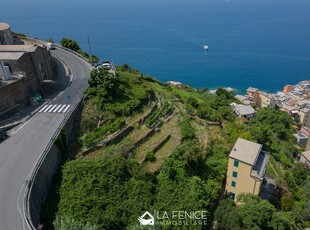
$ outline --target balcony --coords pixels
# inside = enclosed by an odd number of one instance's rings
[[[252,170],[251,175],[259,179],[263,179],[265,173],[269,158],[268,154],[263,151],[261,151]]]

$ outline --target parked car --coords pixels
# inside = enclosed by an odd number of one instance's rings
[[[52,50],[56,49],[56,47],[54,43],[52,43],[48,42],[47,44],[47,48],[48,50]]]

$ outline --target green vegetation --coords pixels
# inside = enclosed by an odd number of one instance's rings
[[[27,36],[23,33],[20,33],[12,32],[13,36],[18,37],[25,37]]]
[[[54,40],[51,38],[50,38],[45,41],[47,42],[54,43]]]
[[[165,211],[169,212],[177,210],[191,211],[204,210],[208,211],[208,227],[214,225],[218,229],[299,229],[310,225],[310,181],[309,172],[296,162],[297,151],[294,146],[294,140],[292,136],[294,121],[287,114],[275,109],[262,109],[257,112],[257,116],[247,124],[234,115],[229,104],[234,101],[233,93],[218,88],[216,95],[212,95],[206,90],[198,90],[188,87],[181,89],[163,84],[152,78],[145,76],[126,65],[117,67],[116,76],[102,69],[92,70],[90,78],[89,87],[85,93],[85,104],[79,124],[78,137],[72,160],[66,162],[62,169],[61,183],[59,193],[58,209],[54,223],[55,229],[143,229],[138,224],[137,218],[145,212]],[[266,151],[270,153],[270,161],[267,172],[273,175],[277,181],[280,195],[269,200],[263,200],[256,196],[245,194],[238,197],[240,205],[236,206],[231,200],[224,199],[223,189],[225,185],[228,157],[232,147],[239,136],[263,144]],[[179,226],[155,226],[154,229],[179,229]],[[207,226],[191,226],[187,229],[205,229]],[[101,147],[102,142],[112,140],[109,145]],[[125,130],[127,134],[118,137]]]
[[[298,212],[277,212],[274,206],[267,201],[268,200],[263,200],[256,196],[248,194],[241,194],[239,198],[240,205],[236,206],[233,201],[229,200],[225,200],[221,201],[215,213],[215,219],[217,222],[217,228],[220,229],[303,229],[303,222],[300,217]]]

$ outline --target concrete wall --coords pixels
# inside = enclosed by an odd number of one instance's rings
[[[43,80],[54,80],[57,75],[57,71],[55,62],[51,54],[44,45],[44,43],[37,41],[36,42],[25,38],[25,40],[29,41],[28,45],[36,45],[32,48],[36,48],[28,52],[22,50],[27,46],[15,46],[20,47],[20,51],[24,53],[19,59],[15,60],[2,60],[5,65],[9,66],[10,71],[13,76],[15,76],[12,81],[0,81],[0,116],[6,112],[7,112],[6,117],[13,113],[18,112],[15,110],[29,104],[29,98],[36,92],[43,94],[42,87]],[[25,77],[22,79],[16,76],[21,72],[25,73]],[[12,48],[12,50],[7,52],[18,52],[19,48]],[[4,114],[2,118],[5,118]]]
[[[0,45],[2,44],[4,45],[13,44],[14,40],[9,26],[8,28],[4,30],[0,30]]]
[[[42,206],[50,192],[52,187],[52,179],[55,174],[59,169],[62,159],[63,154],[55,142],[51,146],[51,147],[46,154],[38,170],[34,179],[29,182],[31,186],[29,192],[29,212],[30,218],[34,227],[36,227],[40,224],[41,210]],[[69,144],[70,140],[72,140],[75,132],[76,122],[79,118],[82,106],[82,101],[79,104],[71,114],[68,118],[63,127],[65,131],[66,135],[67,145]],[[61,133],[57,136],[60,138]]]
[[[42,165],[38,172],[37,176],[33,182],[32,189],[30,195],[30,202],[29,200],[30,208],[30,214],[33,225],[36,227],[40,224],[41,208],[45,201],[52,187],[52,178],[59,168],[62,159],[62,155],[59,149],[56,144],[53,144]]]
[[[13,82],[8,85],[5,85],[0,88],[0,118],[2,118],[2,114],[6,111],[11,109],[11,111],[7,111],[12,113],[17,112],[18,109],[25,105],[29,103],[28,99],[30,95],[28,90],[25,86],[24,81],[23,79],[20,79]]]

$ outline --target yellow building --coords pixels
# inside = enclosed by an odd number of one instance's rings
[[[225,190],[227,195],[231,198],[235,200],[238,195],[242,193],[250,193],[255,195],[259,195],[260,193],[263,180],[268,162],[268,156],[262,149],[262,145],[240,138],[238,138],[229,156],[227,175],[226,182],[226,186]]]
[[[275,106],[275,99],[273,95],[260,91],[256,88],[249,87],[247,90],[247,94],[252,102],[259,108],[263,108],[268,107],[274,108]]]
[[[301,109],[298,113],[300,122],[303,126],[308,126],[309,128],[310,124],[310,109],[305,107],[306,108]]]

